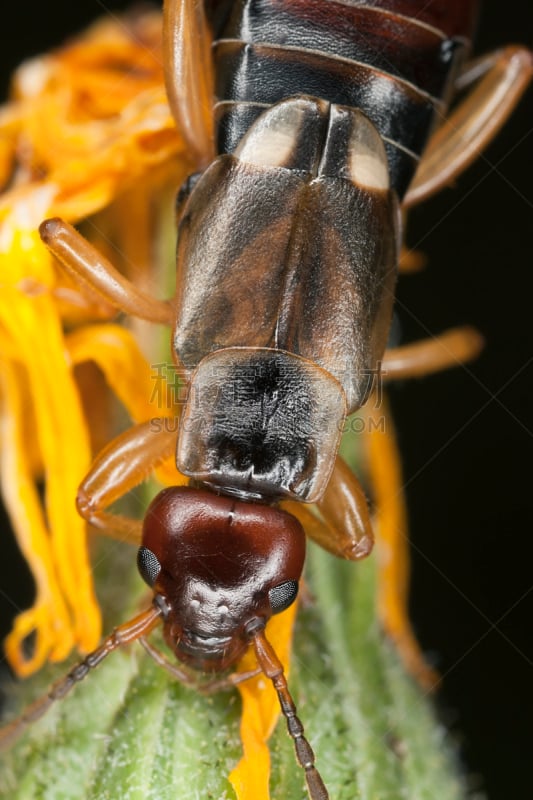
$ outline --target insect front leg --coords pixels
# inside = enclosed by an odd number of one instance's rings
[[[508,47],[475,60],[461,75],[457,83],[457,89],[461,90],[475,83],[474,87],[431,138],[423,156],[413,181],[403,201],[404,208],[408,208],[421,202],[448,185],[474,161],[495,136],[513,111],[533,76],[533,54],[523,47]]]
[[[290,501],[284,503],[284,507],[301,522],[310,538],[333,555],[345,559],[355,561],[362,559],[369,555],[373,547],[374,541],[369,511],[365,494],[357,478],[340,456],[338,456],[328,484],[323,495],[316,505],[317,514],[301,503]]]
[[[129,429],[110,442],[95,459],[91,469],[79,488],[77,499],[78,511],[88,522],[109,536],[138,545],[140,541],[142,524],[141,520],[107,512],[109,506],[137,486],[155,469],[164,461],[172,456],[175,450],[176,432],[169,429],[167,418],[154,418]]]

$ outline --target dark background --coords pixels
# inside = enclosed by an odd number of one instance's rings
[[[484,788],[491,800],[530,796],[533,699],[533,651],[531,640],[533,611],[531,466],[533,421],[531,390],[533,371],[531,312],[533,292],[533,94],[531,90],[496,141],[456,185],[411,214],[407,241],[428,254],[428,270],[400,280],[397,306],[405,340],[417,339],[467,321],[476,325],[486,338],[487,348],[476,363],[425,380],[406,382],[391,391],[403,459],[413,543],[412,613],[421,642],[446,679],[438,701],[442,716],[457,736],[472,787]],[[128,2],[89,0],[26,0],[2,8],[2,40],[0,48],[0,90],[5,97],[9,72],[23,58],[58,44],[98,15],[129,6]],[[513,42],[533,45],[533,3],[529,0],[486,2],[477,40],[477,53]],[[15,602],[23,604],[24,572],[15,548],[4,542],[0,581],[0,626],[5,634]]]

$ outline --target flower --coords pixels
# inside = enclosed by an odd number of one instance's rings
[[[126,270],[141,266],[134,279],[146,282],[154,281],[152,250],[158,235],[149,212],[165,203],[192,166],[171,116],[164,94],[159,14],[150,12],[99,22],[69,46],[21,65],[14,78],[11,102],[0,111],[0,325],[3,446],[0,467],[2,493],[19,544],[37,584],[34,606],[18,614],[5,645],[7,659],[17,675],[28,676],[48,661],[62,661],[74,647],[85,654],[95,648],[101,636],[101,616],[93,585],[85,522],[77,514],[74,501],[77,488],[91,465],[93,441],[102,423],[90,412],[95,403],[103,415],[100,388],[80,379],[79,366],[94,361],[134,422],[146,420],[155,414],[173,415],[177,409],[165,403],[165,392],[157,392],[156,407],[151,401],[153,375],[132,331],[112,320],[114,312],[89,290],[70,281],[40,241],[37,230],[41,220],[54,215],[81,225],[86,236]],[[243,705],[241,728],[244,756],[230,775],[239,799],[268,797],[269,754],[266,742],[279,715],[278,697],[267,679],[257,678],[240,685]],[[273,620],[270,635],[283,661],[287,664],[295,612],[294,608]],[[177,476],[175,465],[169,464],[159,472],[162,480]],[[24,646],[31,633],[35,637],[30,656]],[[111,423],[102,435],[112,435]]]
[[[157,168],[166,167],[172,177],[181,170],[169,167],[183,151],[183,144],[175,129],[163,94],[159,16],[154,13],[126,18],[124,25],[106,20],[95,25],[82,39],[58,52],[21,65],[13,81],[13,99],[0,113],[1,168],[4,190],[0,198],[0,319],[4,358],[2,367],[3,415],[2,490],[22,552],[26,556],[36,582],[35,606],[19,615],[6,642],[7,659],[18,674],[27,676],[47,660],[60,661],[76,646],[84,653],[94,648],[101,634],[100,614],[95,598],[87,552],[85,527],[73,504],[77,487],[91,464],[90,434],[74,372],[77,363],[91,358],[102,366],[113,389],[122,378],[122,371],[104,368],[111,355],[109,336],[121,337],[121,360],[142,361],[136,341],[125,329],[109,326],[105,348],[99,328],[83,327],[84,353],[80,351],[80,330],[75,341],[64,327],[110,314],[99,301],[65,279],[38,238],[37,227],[44,218],[57,214],[74,223],[90,218],[93,238],[106,230],[106,218],[93,216],[103,209],[113,228],[113,215],[120,204],[119,217],[135,214],[140,183],[147,203],[152,203],[164,184]],[[126,232],[115,221],[114,247],[124,254]],[[31,657],[26,656],[22,645],[31,632],[36,636]],[[147,224],[134,227],[148,235]],[[145,381],[150,380],[144,364]]]

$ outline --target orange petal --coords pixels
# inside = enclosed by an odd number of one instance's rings
[[[66,342],[70,356],[74,364],[79,364],[85,361],[94,361],[103,372],[107,382],[126,409],[133,422],[142,422],[154,416],[159,416],[171,413],[166,402],[166,386],[162,377],[156,379],[161,382],[161,387],[157,386],[153,371],[147,362],[131,332],[121,326],[109,323],[81,327],[67,336]]]

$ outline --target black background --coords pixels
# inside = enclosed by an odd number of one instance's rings
[[[488,346],[477,363],[421,381],[406,382],[391,391],[403,459],[413,543],[412,613],[420,640],[446,679],[439,698],[441,713],[460,741],[462,756],[473,787],[484,788],[491,800],[530,796],[531,722],[533,712],[532,581],[532,505],[531,470],[533,415],[531,407],[533,262],[533,94],[531,90],[496,141],[456,185],[411,214],[407,241],[428,255],[428,270],[400,280],[397,308],[405,340],[421,338],[457,324],[471,322],[483,332]],[[23,0],[4,4],[1,21],[0,74],[2,97],[7,89],[7,75],[21,59],[58,44],[96,16],[129,6],[128,2],[90,0]],[[477,52],[484,52],[510,42],[533,45],[533,5],[530,0],[486,2],[477,37]],[[15,603],[23,604],[24,570],[14,547],[5,542],[1,561],[0,624],[4,634]]]

